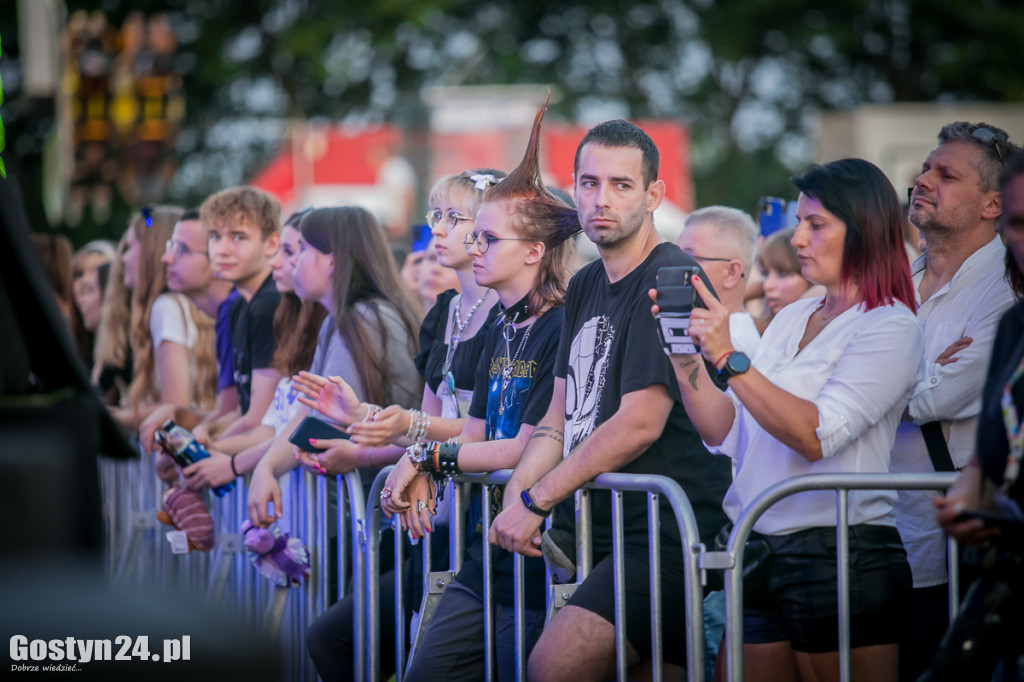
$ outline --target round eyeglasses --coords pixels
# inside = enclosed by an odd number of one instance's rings
[[[484,232],[480,233],[471,233],[467,234],[464,240],[464,244],[467,254],[475,244],[480,254],[486,253],[490,245],[495,242],[504,241],[533,241],[525,238],[503,238],[497,237],[489,233]]]
[[[443,223],[446,228],[450,230],[455,228],[459,222],[473,220],[473,218],[462,215],[453,210],[443,212],[439,209],[434,209],[426,214],[426,220],[429,227],[433,229],[438,225]]]

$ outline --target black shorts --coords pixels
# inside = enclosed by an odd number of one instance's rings
[[[647,548],[626,547],[624,561],[625,569],[626,638],[644,660],[651,658],[650,560]],[[685,593],[683,564],[679,551],[669,551],[670,546],[662,543],[662,637],[664,662],[686,667]],[[615,624],[614,572],[613,555],[609,554],[601,558],[587,578],[577,589],[568,603],[599,615],[610,623]]]
[[[810,529],[783,536],[764,536],[772,550],[771,556],[744,580],[744,643],[789,642],[794,650],[809,653],[831,652],[838,649],[837,543],[835,526]],[[913,582],[909,566],[897,528],[888,526],[860,525],[849,528],[849,592],[851,647],[898,643]]]

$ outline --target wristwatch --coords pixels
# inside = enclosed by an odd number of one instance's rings
[[[747,355],[739,351],[734,351],[728,355],[724,365],[718,372],[719,377],[723,380],[727,380],[733,377],[748,371],[751,365],[750,360]]]
[[[529,489],[523,489],[520,494],[521,500],[525,507],[531,512],[542,517],[548,517],[551,513],[551,509],[543,509],[536,505],[529,493]]]

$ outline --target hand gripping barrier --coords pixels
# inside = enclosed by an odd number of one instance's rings
[[[305,653],[305,633],[310,623],[328,606],[330,575],[336,573],[339,597],[344,595],[351,575],[357,605],[366,598],[366,569],[362,552],[366,503],[358,471],[331,480],[296,469],[280,478],[284,507],[279,526],[302,539],[311,551],[311,573],[299,588],[280,588],[257,573],[245,555],[240,527],[247,517],[246,503],[248,490],[243,479],[237,479],[235,489],[222,498],[208,497],[216,535],[215,546],[208,555],[194,551],[181,555],[172,554],[164,534],[172,528],[157,523],[155,514],[162,506],[162,495],[166,485],[156,477],[153,457],[143,450],[139,459],[121,461],[100,457],[99,464],[106,538],[105,556],[108,579],[118,584],[178,590],[235,611],[251,622],[260,624],[266,634],[280,642],[285,655],[284,679],[316,681],[316,672]],[[365,647],[365,622],[360,622],[355,633],[357,647]],[[337,552],[329,557],[330,533],[337,529]],[[365,679],[359,662],[356,679]],[[336,492],[337,505],[333,503],[328,492]],[[328,517],[332,506],[336,518]]]
[[[742,570],[745,544],[756,522],[764,512],[780,500],[796,493],[815,490],[835,490],[837,495],[837,517],[839,632],[839,652],[840,680],[847,682],[850,678],[849,566],[848,525],[848,491],[853,490],[894,490],[903,489],[926,490],[945,490],[955,481],[956,473],[902,474],[837,474],[804,475],[780,482],[759,495],[741,514],[735,523],[725,552],[706,552],[701,563],[705,569],[725,569],[725,594],[726,626],[725,645],[727,679],[731,682],[742,680],[743,597]],[[951,540],[948,557],[950,604],[950,621],[955,617],[958,576],[955,542]]]
[[[594,490],[610,490],[613,503],[613,557],[615,594],[617,671],[619,679],[627,679],[625,616],[625,574],[622,492],[638,491],[647,492],[652,589],[651,620],[653,679],[661,680],[663,644],[661,633],[660,569],[661,561],[659,495],[667,497],[675,514],[682,540],[686,597],[687,663],[689,679],[698,681],[704,678],[703,598],[698,557],[702,549],[692,508],[679,484],[664,475],[602,474],[576,493],[578,580],[583,581],[592,568],[590,513],[590,496]],[[366,662],[366,679],[375,682],[380,679],[379,549],[381,515],[379,495],[391,466],[380,472],[371,489],[366,512],[367,535],[366,556],[368,596],[366,602],[366,647],[362,654]],[[449,530],[453,568],[447,575],[430,572],[429,543],[424,546],[424,594],[445,585],[460,567],[465,534],[463,515],[452,513]],[[514,567],[517,680],[524,680],[526,675],[523,584],[523,558],[516,554]],[[486,679],[495,679],[494,635],[491,625],[494,606],[489,552],[484,552],[484,626]],[[461,483],[480,487],[487,500],[493,486],[507,483],[511,471],[503,470],[487,474],[462,474],[449,484],[446,502],[461,508]],[[395,570],[395,605],[396,679],[400,682],[406,665],[402,570]],[[547,592],[549,615],[568,600],[576,585],[553,585]],[[395,566],[402,566],[402,533],[396,533]],[[489,504],[482,504],[483,534],[487,534],[491,521]],[[436,579],[441,585],[431,584]]]

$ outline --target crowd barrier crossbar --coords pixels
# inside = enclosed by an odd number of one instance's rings
[[[626,679],[625,584],[625,562],[622,505],[622,492],[643,492],[647,494],[650,545],[652,554],[650,578],[652,582],[651,625],[653,663],[653,679],[661,680],[663,645],[661,632],[660,568],[661,556],[659,495],[671,504],[679,528],[686,586],[687,664],[689,679],[696,682],[704,679],[703,607],[702,576],[697,556],[703,550],[691,504],[678,483],[665,476],[612,473],[600,475],[577,494],[577,538],[579,557],[578,581],[582,581],[591,569],[591,537],[589,497],[593,490],[608,491],[613,497],[613,560],[615,581],[616,639],[617,670],[620,679]],[[365,659],[367,680],[376,682],[380,679],[379,544],[383,530],[379,494],[392,467],[387,467],[378,474],[371,489],[366,512],[367,534],[366,556],[368,597],[362,617],[366,619],[366,649],[357,658]],[[461,484],[479,486],[482,496],[482,533],[487,534],[491,523],[489,502],[493,486],[507,484],[511,470],[501,470],[487,474],[462,474],[449,483],[446,502],[461,510]],[[487,679],[495,679],[496,671],[493,624],[494,609],[490,552],[484,552],[484,609],[485,673]],[[516,663],[517,680],[526,679],[524,608],[523,556],[516,555],[514,560]],[[406,664],[402,570],[395,570],[396,679],[401,682]],[[464,514],[451,513],[449,531],[452,548],[465,537]],[[424,594],[432,590],[428,541],[424,541]],[[395,532],[396,567],[401,565],[402,533]],[[452,576],[460,563],[461,551],[453,554]],[[553,592],[566,591],[563,600],[568,598],[570,585],[558,585]],[[552,590],[547,590],[548,612],[551,613]]]
[[[98,457],[105,533],[105,573],[112,584],[141,588],[164,587],[196,597],[215,607],[240,614],[281,644],[286,668],[283,672],[286,679],[313,682],[319,678],[305,650],[305,632],[314,619],[328,607],[330,575],[336,574],[339,598],[345,595],[350,576],[358,603],[366,593],[364,556],[360,552],[366,504],[358,471],[330,480],[296,469],[281,479],[283,504],[278,525],[310,548],[311,572],[298,588],[280,588],[257,572],[246,556],[240,527],[248,517],[246,504],[248,489],[243,479],[237,479],[234,490],[221,497],[207,496],[215,531],[215,545],[208,554],[194,551],[175,556],[164,535],[173,529],[156,521],[166,485],[156,476],[153,457],[140,449],[141,456],[131,461]],[[336,518],[329,519],[328,485],[337,486]],[[328,557],[330,531],[338,531],[337,553]],[[364,647],[365,627],[356,627],[356,646]]]
[[[834,490],[837,496],[837,515],[838,575],[837,602],[839,606],[839,641],[840,681],[848,682],[850,678],[848,500],[849,490],[946,490],[955,482],[956,473],[895,474],[851,473],[802,475],[780,482],[765,491],[743,510],[735,523],[725,552],[705,552],[703,560],[704,568],[724,569],[726,622],[725,631],[726,679],[730,682],[740,682],[743,678],[742,646],[743,642],[743,597],[742,572],[745,544],[758,519],[777,502],[794,494],[810,491]],[[951,540],[948,556],[950,575],[949,587],[951,620],[955,617],[957,600],[958,580],[955,542]]]

